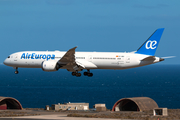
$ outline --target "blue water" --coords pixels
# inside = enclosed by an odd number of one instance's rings
[[[75,77],[71,76],[71,73],[66,70],[60,70],[56,72],[45,72],[40,69],[34,69],[20,68],[18,75],[14,74],[14,69],[0,64],[0,96],[13,97],[20,101],[20,102],[24,108],[43,108],[48,105],[59,103],[70,102],[86,102],[90,103],[90,108],[92,108],[94,104],[99,103],[105,103],[108,109],[111,109],[115,102],[121,98],[130,97],[139,97],[143,96],[145,97],[149,97],[155,100],[160,107],[175,108],[173,109],[180,108],[180,65],[161,65],[156,64],[142,67],[124,70],[92,70],[95,76],[91,77],[84,77],[86,76],[79,77]]]

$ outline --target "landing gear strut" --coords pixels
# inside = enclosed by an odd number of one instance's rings
[[[18,71],[18,67],[14,68],[16,69],[15,71],[15,75],[16,74],[20,73]]]
[[[87,72],[84,72],[84,76],[92,77],[93,75],[93,73],[90,73],[90,70],[87,70]]]

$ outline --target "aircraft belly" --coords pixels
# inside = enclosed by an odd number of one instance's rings
[[[42,65],[43,60],[20,60],[15,64],[13,65],[17,67],[21,67],[34,68],[41,68],[41,63]]]
[[[92,62],[97,66],[98,69],[121,69],[122,65],[121,63],[120,65],[118,61],[103,61],[105,62],[101,61],[96,61]]]
[[[84,60],[77,60],[76,63],[83,68],[88,69],[96,69],[98,67],[92,62],[91,62]]]

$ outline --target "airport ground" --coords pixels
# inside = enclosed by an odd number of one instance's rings
[[[22,110],[0,110],[0,119],[9,120],[13,120],[11,119],[18,120],[31,120],[38,119],[45,120],[49,119],[68,120],[100,120],[104,119],[109,120],[114,120],[118,119],[125,120],[130,120],[134,119],[139,120],[143,119],[148,120],[170,120],[180,120],[180,109],[169,109],[168,112],[168,116],[153,116],[153,112],[152,111],[140,112],[117,112],[107,111],[103,112],[91,111],[51,111],[53,110],[48,111],[41,109],[24,109]]]

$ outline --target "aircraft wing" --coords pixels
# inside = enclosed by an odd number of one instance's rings
[[[79,65],[76,63],[75,56],[75,49],[78,47],[74,47],[74,48],[68,50],[64,55],[58,62],[63,68],[66,68],[72,70],[78,70],[79,69]]]
[[[75,62],[75,49],[78,47],[75,47],[67,51],[63,57],[59,60],[60,63],[64,63]]]

